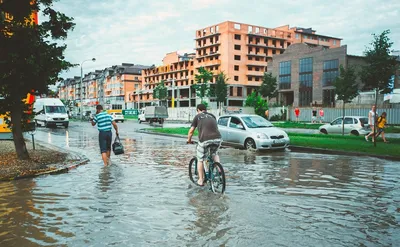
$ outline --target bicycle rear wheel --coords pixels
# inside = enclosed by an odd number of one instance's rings
[[[217,194],[223,194],[225,190],[226,184],[225,178],[225,174],[222,165],[219,163],[217,162],[213,164],[213,165],[211,173],[211,187],[213,192]]]
[[[196,184],[197,184],[198,179],[199,177],[198,178],[197,163],[197,158],[195,157],[191,159],[189,163],[189,177],[192,182]]]

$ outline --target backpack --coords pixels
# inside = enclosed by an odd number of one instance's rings
[[[124,153],[124,148],[121,142],[120,143],[119,135],[117,135],[115,139],[113,145],[112,143],[112,148],[115,155],[125,154]]]

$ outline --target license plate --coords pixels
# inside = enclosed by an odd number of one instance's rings
[[[56,123],[56,125],[63,125],[63,123]]]

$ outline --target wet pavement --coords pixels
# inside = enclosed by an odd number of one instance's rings
[[[112,156],[113,164],[107,168],[102,165],[97,142],[97,129],[85,123],[72,123],[69,129],[39,129],[35,139],[87,155],[91,162],[68,173],[0,183],[0,246],[225,246],[397,246],[400,242],[400,163],[373,158],[297,153],[287,151],[256,153],[229,148],[221,149],[221,160],[227,174],[227,191],[223,197],[216,196],[206,189],[192,185],[188,177],[187,165],[194,152],[194,145],[185,145],[185,139],[134,133],[136,129],[150,126],[128,122],[119,124],[121,136],[126,154],[119,156]]]

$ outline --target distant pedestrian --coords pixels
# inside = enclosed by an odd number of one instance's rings
[[[319,112],[320,122],[321,123],[323,123],[324,119],[324,112],[323,108],[320,108]]]
[[[91,121],[92,126],[95,126],[97,123],[97,127],[99,131],[99,143],[101,155],[105,166],[109,165],[111,163],[110,156],[111,152],[112,132],[112,127],[114,127],[117,136],[119,135],[118,132],[118,127],[111,115],[110,115],[106,112],[103,111],[103,109],[102,105],[97,105],[96,108],[96,114],[92,120]]]
[[[300,110],[297,106],[294,111],[296,118],[296,122],[299,122]]]
[[[265,112],[265,115],[266,119],[269,119],[269,112],[268,108]]]
[[[384,133],[385,135],[384,129],[386,126],[387,121],[386,118],[387,115],[386,112],[383,112],[379,118],[378,117],[377,124],[378,131],[375,138],[375,139],[381,134],[382,134],[382,138],[385,143],[389,142],[386,139]]]
[[[317,122],[317,111],[316,107],[313,107],[312,112],[312,121],[310,122],[315,123]]]
[[[369,137],[374,135],[374,126],[376,119],[376,107],[374,104],[371,109],[371,111],[369,111],[368,118],[368,124],[371,129],[371,132],[367,135],[365,136],[365,140],[368,141],[369,141],[368,139]]]

